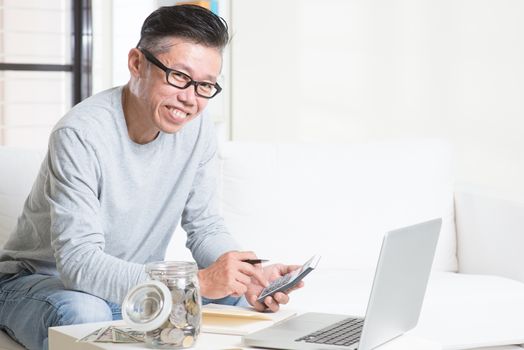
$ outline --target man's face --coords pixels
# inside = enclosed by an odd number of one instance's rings
[[[166,74],[162,69],[147,61],[143,53],[139,53],[141,62],[139,70],[140,77],[137,86],[137,94],[143,107],[149,118],[153,128],[169,133],[174,133],[178,131],[187,123],[199,115],[207,105],[208,99],[196,95],[194,85],[184,89],[180,89],[168,84],[166,80]],[[185,39],[173,38],[168,52],[154,55],[159,61],[167,67],[186,74],[196,81],[203,82],[216,83],[221,67],[222,59],[218,49],[196,44]]]

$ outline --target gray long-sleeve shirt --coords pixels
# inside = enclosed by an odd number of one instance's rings
[[[239,248],[228,233],[218,212],[216,193],[216,169],[214,164],[216,144],[212,121],[204,115],[198,117],[173,134],[160,133],[156,139],[144,145],[136,144],[129,138],[121,102],[122,87],[97,94],[74,107],[55,127],[50,137],[48,152],[15,229],[0,254],[0,272],[13,273],[25,268],[34,272],[59,276],[67,288],[84,291],[110,301],[121,302],[129,289],[147,278],[143,264],[163,259],[169,241],[180,219],[188,235],[187,245],[200,267],[206,267],[224,252]]]

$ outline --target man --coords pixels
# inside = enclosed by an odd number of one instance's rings
[[[266,298],[264,306],[255,299],[267,282],[293,270],[293,266],[275,265],[264,268],[242,261],[257,258],[254,253],[240,251],[217,213],[214,162],[217,149],[212,120],[202,114],[209,100],[222,90],[217,83],[222,64],[221,51],[228,41],[227,27],[222,19],[201,7],[184,5],[157,9],[144,21],[138,46],[129,51],[128,64],[131,77],[128,84],[97,94],[74,107],[55,127],[50,137],[47,155],[15,229],[0,255],[0,327],[28,349],[47,349],[47,329],[52,326],[120,319],[120,305],[129,288],[147,279],[144,263],[163,259],[167,245],[180,218],[188,237],[187,244],[200,268],[198,275],[202,297],[233,303],[242,295],[258,310],[278,310],[279,305],[288,301],[288,294],[280,293]]]

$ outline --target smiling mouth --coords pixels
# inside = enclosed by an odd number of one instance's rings
[[[186,113],[174,107],[172,107],[168,106],[167,108],[169,112],[172,119],[177,120],[184,120],[188,117],[188,113]]]

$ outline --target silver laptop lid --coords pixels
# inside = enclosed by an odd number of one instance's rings
[[[364,326],[360,340],[359,349],[371,349],[411,329],[417,324],[424,297],[438,239],[442,221],[441,218],[389,232],[384,237],[366,313]]]

